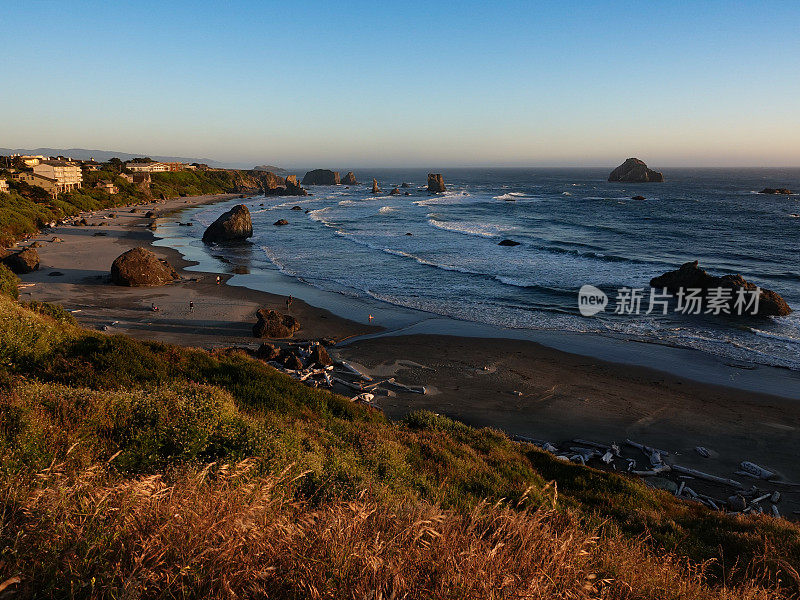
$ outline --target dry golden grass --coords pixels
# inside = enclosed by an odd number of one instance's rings
[[[367,489],[351,499],[329,500],[314,506],[291,494],[293,475],[289,470],[277,476],[255,476],[252,460],[171,474],[169,483],[160,475],[127,479],[113,478],[105,463],[71,472],[69,462],[52,466],[30,478],[5,476],[2,482],[2,540],[5,547],[0,565],[0,581],[20,576],[16,597],[145,598],[432,598],[474,599],[498,598],[717,599],[763,599],[780,597],[773,592],[748,585],[730,589],[705,586],[702,567],[690,566],[673,556],[654,556],[644,544],[592,535],[573,515],[547,507],[532,511],[501,503],[483,504],[463,514],[418,501],[392,503],[375,499]]]

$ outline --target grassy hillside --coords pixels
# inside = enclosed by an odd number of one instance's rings
[[[57,309],[40,304],[26,307],[2,296],[0,310],[0,582],[19,575],[21,597],[205,598],[209,597],[336,598],[778,598],[796,593],[800,548],[800,527],[764,516],[732,518],[680,501],[637,481],[558,461],[531,445],[514,443],[497,430],[472,428],[433,413],[417,412],[398,423],[326,391],[312,390],[239,351],[206,352],[81,330]]]
[[[10,180],[11,193],[0,193],[0,246],[8,246],[21,237],[34,233],[46,223],[72,216],[87,210],[94,210],[143,202],[156,198],[170,198],[206,194],[231,193],[258,187],[259,181],[247,172],[230,170],[220,171],[189,171],[152,174],[152,185],[149,193],[128,182],[111,170],[85,173],[82,189],[71,192],[59,194],[57,199],[53,199],[43,189],[20,182]],[[120,192],[114,195],[93,187],[98,180],[111,180]]]

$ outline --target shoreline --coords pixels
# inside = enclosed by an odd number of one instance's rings
[[[735,380],[697,381],[689,376],[639,364],[642,353],[652,355],[651,364],[675,368],[664,357],[678,349],[650,344],[628,344],[628,353],[618,353],[609,360],[583,353],[590,344],[575,344],[575,337],[552,332],[549,346],[537,340],[457,335],[444,320],[429,319],[395,332],[339,316],[298,298],[290,311],[304,326],[295,339],[354,338],[330,352],[382,377],[397,374],[404,383],[429,386],[430,395],[403,393],[378,398],[376,404],[393,419],[419,408],[443,413],[476,426],[491,426],[513,434],[557,441],[576,437],[622,441],[625,437],[680,453],[686,465],[729,474],[741,460],[749,460],[782,473],[789,480],[800,481],[800,470],[794,458],[800,451],[800,404],[788,393],[764,393],[750,389],[767,374],[728,366]],[[253,348],[262,343],[250,334],[256,308],[266,307],[285,312],[285,295],[263,292],[228,282],[236,275],[222,272],[223,285],[215,285],[216,272],[195,270],[203,266],[184,258],[179,250],[159,244],[147,218],[127,208],[101,210],[86,216],[92,225],[108,221],[106,226],[63,226],[25,241],[42,241],[40,270],[22,277],[21,298],[57,302],[72,310],[82,325],[110,333],[124,333],[143,339],[200,347],[245,346]],[[110,264],[122,251],[144,245],[170,261],[182,277],[179,282],[156,288],[128,288],[107,284]],[[175,199],[137,207],[158,210],[157,219],[176,218],[175,211],[236,198],[238,194]],[[695,455],[692,448],[701,445],[711,448],[720,457],[711,461]],[[595,340],[594,353],[608,351],[607,340]],[[711,369],[702,362],[694,366],[700,374]],[[154,301],[161,308],[157,314],[148,308]],[[65,239],[62,243],[47,242],[55,236]],[[195,301],[194,313],[189,313],[188,301]],[[789,391],[790,378],[781,385]]]

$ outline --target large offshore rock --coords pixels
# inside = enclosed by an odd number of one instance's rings
[[[168,262],[160,258],[151,251],[144,248],[134,248],[124,253],[115,259],[111,267],[111,278],[113,283],[124,286],[141,287],[149,287],[160,286],[171,282],[178,278],[178,274]]]
[[[245,240],[253,235],[252,222],[248,208],[244,205],[238,205],[223,214],[207,228],[202,237],[203,242],[208,243],[215,243]]]
[[[342,184],[347,185],[356,185],[358,182],[354,174],[354,172],[350,171],[344,176],[344,177],[341,181]]]
[[[644,162],[636,158],[628,158],[624,163],[613,170],[608,178],[608,182],[625,182],[634,183],[657,182],[664,182],[663,174],[648,168]]]
[[[427,186],[428,192],[435,193],[446,192],[446,187],[444,183],[442,174],[437,174],[429,173],[428,176],[428,181]]]
[[[306,173],[301,183],[304,185],[339,185],[341,182],[339,172],[323,169],[314,169]]]
[[[699,266],[698,261],[684,263],[679,269],[654,278],[650,281],[651,288],[665,288],[672,293],[676,293],[682,288],[685,292],[690,289],[702,289],[702,295],[706,297],[714,290],[721,288],[726,292],[726,297],[730,297],[730,301],[726,303],[729,313],[734,316],[738,316],[735,304],[739,290],[755,291],[758,286],[745,280],[741,275],[712,276]],[[784,316],[790,314],[792,310],[782,297],[776,292],[766,289],[760,289],[757,312],[744,312],[744,316]]]

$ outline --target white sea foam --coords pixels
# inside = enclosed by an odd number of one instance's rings
[[[519,199],[526,198],[530,197],[528,195],[522,192],[510,192],[497,196],[492,197],[494,200],[513,201]]]
[[[383,206],[377,211],[382,214],[386,214],[397,211],[396,207],[387,206]]]
[[[434,227],[439,229],[469,235],[489,238],[496,237],[503,231],[508,230],[500,226],[491,224],[474,222],[450,222],[438,220],[429,216],[428,223]]]

